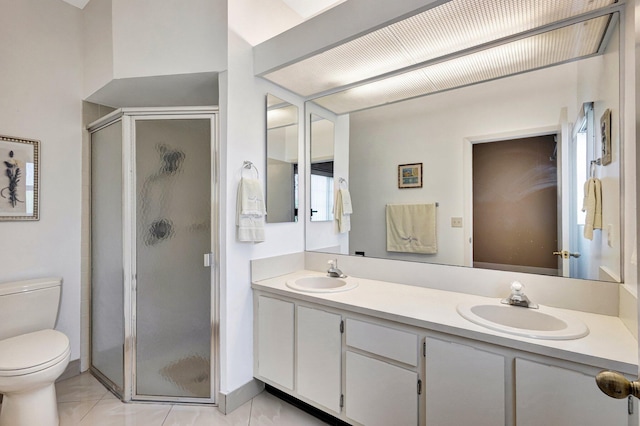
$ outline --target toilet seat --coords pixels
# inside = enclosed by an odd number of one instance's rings
[[[69,339],[65,334],[51,329],[47,329],[13,337],[8,339],[0,340],[0,377],[20,376],[40,371],[48,368],[64,360],[70,351]]]

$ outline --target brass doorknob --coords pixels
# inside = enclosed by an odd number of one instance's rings
[[[573,257],[578,258],[582,255],[578,252],[572,253],[567,250],[563,250],[561,251],[554,251],[553,254],[554,255],[562,256],[563,259],[568,259],[569,257]]]
[[[640,382],[637,381],[631,382],[625,378],[622,374],[612,371],[601,371],[596,377],[596,382],[601,391],[612,398],[621,399],[625,398],[630,395],[632,395],[637,398],[640,398]]]

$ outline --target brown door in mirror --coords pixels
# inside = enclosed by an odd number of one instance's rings
[[[557,214],[557,167],[555,134],[534,137],[473,144],[473,267],[558,275],[558,262],[553,253],[557,248],[558,219]]]

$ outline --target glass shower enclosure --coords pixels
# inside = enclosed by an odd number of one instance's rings
[[[216,394],[217,302],[216,256],[211,252],[216,242],[217,219],[213,208],[216,198],[216,159],[217,110],[213,108],[145,109],[124,107],[91,124],[91,253],[92,275],[91,306],[91,372],[125,401],[138,400],[214,403]]]

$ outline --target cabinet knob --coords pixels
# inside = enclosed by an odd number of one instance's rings
[[[622,374],[612,371],[601,371],[596,377],[596,382],[600,390],[607,395],[613,398],[620,399],[626,398],[627,396],[632,395],[637,398],[640,398],[640,382],[636,381],[631,382],[625,378]]]

